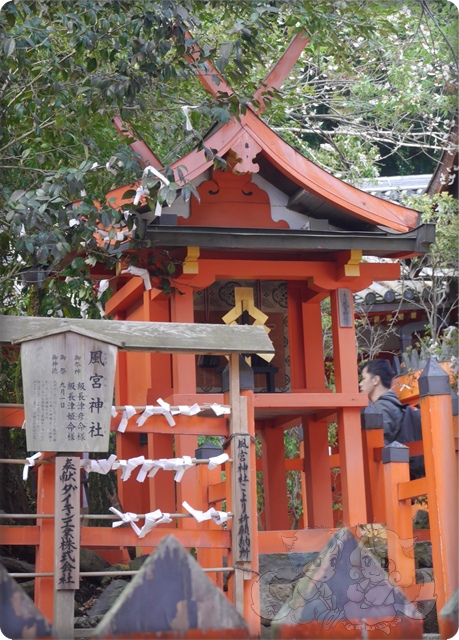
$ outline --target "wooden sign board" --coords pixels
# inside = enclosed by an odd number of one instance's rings
[[[235,446],[235,462],[234,460],[236,479],[235,486],[234,505],[235,521],[232,527],[236,529],[234,538],[235,542],[234,556],[236,561],[250,561],[252,557],[251,532],[250,485],[250,435],[237,434]]]
[[[21,356],[26,427],[27,449],[31,451],[91,452],[106,452],[108,448],[117,350],[116,346],[70,331],[35,339],[21,344]]]
[[[353,327],[352,300],[352,298],[350,290],[346,288],[338,288],[338,299],[339,321],[340,327]]]
[[[75,590],[79,588],[80,536],[80,458],[75,456],[57,456],[55,472],[55,564],[55,590]]]

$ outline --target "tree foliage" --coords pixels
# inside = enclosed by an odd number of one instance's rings
[[[41,296],[41,307],[54,314],[60,309],[70,314],[79,313],[79,301],[95,300],[87,285],[87,269],[98,259],[113,264],[119,257],[118,250],[135,224],[135,216],[129,211],[114,211],[105,196],[112,187],[130,184],[142,176],[139,162],[128,146],[133,139],[119,136],[109,121],[117,114],[152,131],[160,152],[171,146],[171,140],[182,141],[184,146],[203,142],[197,131],[191,142],[179,107],[186,104],[191,92],[183,94],[191,80],[209,57],[215,58],[215,47],[200,43],[187,32],[201,29],[198,13],[207,9],[205,2],[94,0],[15,0],[6,4],[0,13],[1,85],[0,122],[0,167],[2,219],[1,228],[1,245],[4,258],[0,282],[9,281],[29,267],[39,267],[46,278],[47,293]],[[233,30],[233,45],[228,54],[243,70],[254,41],[263,50],[257,34],[263,21],[262,12],[250,18],[251,29],[243,28],[243,18]],[[202,117],[225,119],[224,109],[209,100]],[[99,223],[110,231],[105,244],[96,243],[94,232]],[[179,186],[173,183],[163,197],[167,204],[176,197]],[[5,290],[10,298],[13,292],[7,284]],[[193,52],[196,61],[191,62],[189,56]]]
[[[271,118],[280,134],[289,136],[289,140],[314,161],[346,180],[355,182],[378,175],[382,171],[387,175],[430,172],[438,159],[440,151],[445,147],[454,112],[457,108],[457,90],[458,10],[449,0],[407,0],[403,2],[379,2],[375,0],[328,0],[319,3],[301,2],[296,28],[304,28],[312,37],[303,59],[282,90],[283,97],[288,101],[288,119],[284,117],[285,104]]]
[[[314,161],[347,180],[354,181],[380,173],[383,154],[404,156],[404,150],[435,157],[444,144],[455,104],[457,11],[447,0],[411,0],[383,3],[376,0],[274,0],[214,1],[167,0],[11,0],[0,10],[0,161],[1,251],[0,284],[4,308],[19,298],[21,290],[11,284],[23,270],[36,267],[45,279],[40,295],[30,296],[26,303],[37,313],[81,315],[81,300],[91,316],[100,314],[95,303],[103,301],[88,282],[88,268],[101,260],[113,266],[137,221],[132,206],[116,212],[105,197],[111,188],[139,180],[143,170],[129,146],[130,136],[120,137],[110,121],[115,115],[130,123],[131,132],[148,143],[165,166],[164,174],[172,179],[168,166],[196,145],[205,147],[205,132],[216,122],[223,122],[245,110],[267,70],[277,61],[294,34],[305,30],[311,40],[282,90],[266,94],[263,118],[286,139]],[[195,75],[209,61],[235,90],[231,97],[223,93],[214,98],[203,90]],[[194,192],[190,186],[173,182],[164,190],[151,174],[146,180],[153,208],[158,198],[168,204],[181,192],[186,199]],[[93,234],[98,224],[109,230],[105,242],[97,243]],[[159,279],[165,283],[171,277],[160,264]],[[187,107],[192,130],[188,130],[182,107]]]
[[[423,223],[436,223],[436,240],[431,246],[428,254],[402,263],[402,275],[405,280],[416,279],[422,283],[422,294],[413,302],[426,313],[430,344],[438,344],[442,333],[456,319],[459,306],[458,280],[459,266],[458,242],[459,232],[459,212],[457,200],[447,194],[439,194],[431,198],[426,195],[406,199],[406,204],[421,211],[421,219]]]

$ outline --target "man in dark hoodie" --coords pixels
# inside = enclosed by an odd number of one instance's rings
[[[361,381],[359,385],[361,392],[368,394],[370,403],[364,411],[374,413],[381,413],[383,417],[384,445],[387,445],[395,441],[403,444],[407,442],[422,440],[422,434],[419,413],[403,405],[399,400],[395,392],[390,389],[393,375],[390,365],[386,360],[377,359],[369,362],[363,367]],[[410,461],[410,480],[425,476],[424,456],[411,456]]]
[[[392,443],[399,438],[402,427],[403,417],[403,406],[399,400],[395,392],[390,389],[392,381],[393,375],[391,368],[387,360],[376,359],[368,362],[363,368],[361,380],[359,387],[361,392],[368,394],[369,402],[366,412],[377,413],[383,413],[384,437],[384,445]]]

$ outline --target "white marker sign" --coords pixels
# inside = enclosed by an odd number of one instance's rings
[[[93,452],[104,452],[108,450],[117,347],[90,337],[68,331],[63,333],[35,339],[21,344],[21,353],[27,445],[28,451]]]

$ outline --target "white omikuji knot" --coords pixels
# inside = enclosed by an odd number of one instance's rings
[[[152,287],[151,282],[150,275],[147,269],[143,268],[136,267],[132,265],[121,271],[121,274],[127,273],[131,273],[133,275],[137,276],[142,277],[144,284],[146,290],[151,290]]]
[[[212,519],[216,524],[222,524],[226,522],[228,518],[227,512],[218,511],[212,507],[205,512],[192,508],[186,501],[182,502],[182,506],[195,518],[198,523]]]
[[[133,205],[136,206],[138,205],[143,195],[149,195],[149,191],[148,189],[143,187],[144,186],[139,186],[136,190],[136,194],[133,201]]]
[[[121,420],[117,430],[119,432],[124,433],[126,429],[128,422],[129,419],[136,414],[136,411],[134,407],[130,405],[126,405],[122,415],[122,420]]]
[[[209,470],[213,470],[213,469],[229,460],[229,458],[228,454],[224,453],[217,456],[216,456],[209,458],[208,466]]]
[[[147,513],[145,516],[145,523],[140,532],[139,538],[144,538],[146,534],[159,524],[171,523],[172,519],[169,513],[163,513],[158,509],[153,512]]]
[[[26,458],[26,462],[23,469],[23,479],[24,481],[28,479],[28,476],[29,468],[35,466],[35,461],[43,455],[41,452],[38,452],[33,455],[29,457]]]
[[[121,481],[127,481],[130,477],[133,470],[145,462],[145,458],[142,454],[141,456],[136,457],[126,460],[121,460],[119,463],[122,470]]]
[[[111,454],[108,459],[81,459],[80,464],[81,468],[88,472],[93,472],[105,475],[111,470],[120,467],[115,454]]]
[[[115,508],[110,506],[109,510],[120,518],[120,521],[116,521],[112,523],[112,527],[115,528],[120,526],[125,523],[129,523],[137,535],[141,534],[140,533],[140,528],[134,523],[140,520],[137,514],[130,512],[123,513]]]

